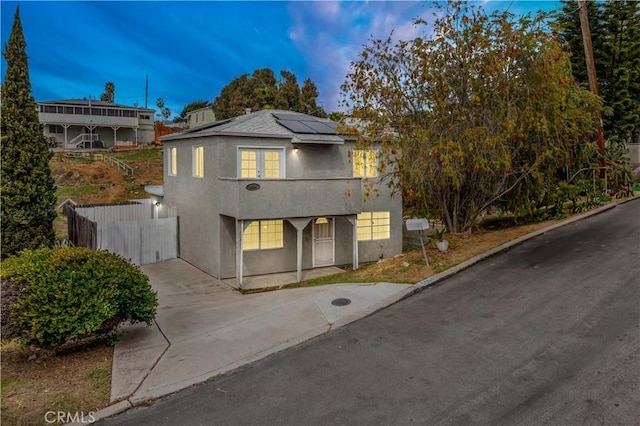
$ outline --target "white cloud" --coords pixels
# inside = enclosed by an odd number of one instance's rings
[[[425,10],[419,2],[404,2],[315,2],[311,4],[306,2],[293,2],[288,6],[291,22],[288,32],[290,38],[307,63],[307,77],[311,78],[318,86],[321,100],[325,109],[330,112],[338,108],[340,86],[349,71],[350,63],[356,60],[363,47],[372,38],[387,38],[392,32],[395,40],[406,40],[413,39],[422,31],[412,23]]]

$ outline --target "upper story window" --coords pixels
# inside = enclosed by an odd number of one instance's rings
[[[352,161],[353,159],[353,177],[374,177],[378,176],[378,152],[375,150],[368,149],[366,150],[353,150]]]
[[[173,147],[169,148],[168,149],[168,175],[171,176],[176,176],[177,174],[177,148]]]
[[[193,176],[196,177],[200,177],[200,178],[204,177],[204,146],[197,146],[193,148]]]
[[[239,148],[238,163],[238,178],[269,179],[273,179],[284,178],[285,174],[284,161],[284,148]]]
[[[91,107],[73,106],[39,105],[39,111],[45,113],[69,114],[76,115],[89,115],[98,116],[121,117],[135,118],[138,117],[137,110],[117,108],[102,108],[94,106]],[[141,118],[146,119],[150,119],[151,115],[145,114],[147,115],[140,115]]]

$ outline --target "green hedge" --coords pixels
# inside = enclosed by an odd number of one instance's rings
[[[92,336],[102,337],[113,335],[118,325],[125,321],[151,323],[156,316],[157,298],[146,277],[139,268],[129,263],[119,256],[108,252],[71,247],[67,248],[42,249],[21,252],[19,256],[6,259],[1,264],[2,294],[12,295],[10,306],[3,306],[3,322],[14,336],[3,335],[3,338],[16,337],[25,344],[46,348],[54,348],[76,339]]]

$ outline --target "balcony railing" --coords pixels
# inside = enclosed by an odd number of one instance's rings
[[[40,122],[48,124],[51,123],[90,126],[117,126],[138,127],[138,117],[117,117],[97,115],[62,114],[56,113],[49,113],[39,112],[39,118]]]
[[[239,219],[277,219],[281,218],[331,216],[356,214],[362,211],[362,188],[361,179],[357,178],[295,179],[253,179],[219,178],[220,200],[224,200],[219,207],[220,213]]]

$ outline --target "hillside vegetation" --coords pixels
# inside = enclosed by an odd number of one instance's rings
[[[50,165],[56,188],[57,206],[67,199],[71,199],[78,204],[113,204],[120,203],[133,199],[148,198],[149,196],[144,190],[144,185],[162,185],[163,159],[163,150],[159,148],[145,148],[138,150],[113,153],[107,152],[101,153],[121,160],[133,168],[134,172],[133,176],[129,176],[109,163],[91,158],[78,158],[68,157],[65,152],[57,152],[51,160]],[[66,237],[66,219],[59,214],[54,226],[59,237]]]

